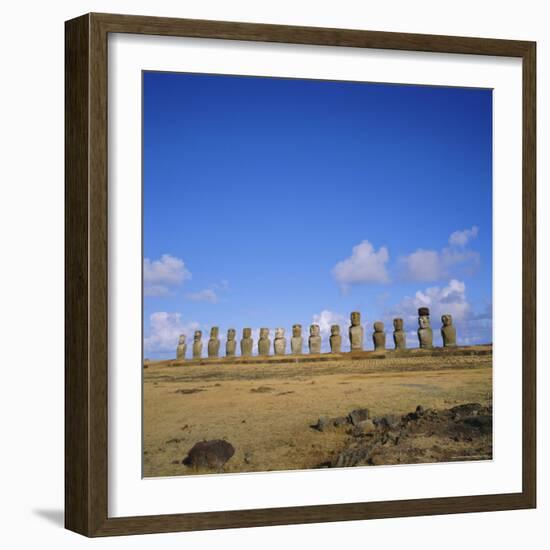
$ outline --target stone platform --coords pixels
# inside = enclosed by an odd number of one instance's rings
[[[454,347],[435,347],[430,349],[420,348],[411,348],[400,350],[386,350],[382,352],[370,350],[335,353],[330,352],[318,354],[296,354],[263,356],[257,355],[244,357],[240,356],[192,359],[175,359],[156,361],[144,361],[144,368],[158,366],[180,367],[206,365],[250,365],[296,363],[311,363],[335,361],[351,361],[359,359],[378,359],[383,360],[387,358],[408,357],[467,356],[472,355],[480,356],[492,354],[492,344],[483,345]]]

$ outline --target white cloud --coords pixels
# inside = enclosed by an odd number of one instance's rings
[[[175,355],[178,339],[180,334],[186,334],[188,346],[192,340],[193,332],[201,327],[198,323],[194,321],[184,322],[180,313],[160,312],[151,313],[149,320],[149,326],[144,339],[144,348],[145,356],[152,354],[165,354],[170,357]]]
[[[353,247],[351,256],[337,263],[332,270],[332,274],[345,291],[352,284],[371,283],[385,283],[389,282],[389,278],[386,265],[389,260],[389,255],[388,250],[384,245],[376,252],[373,246],[368,240],[364,240],[359,244]]]
[[[451,234],[449,238],[449,245],[454,246],[464,247],[469,241],[477,236],[479,229],[475,224],[471,229],[467,229],[460,231],[456,231]]]
[[[229,281],[223,279],[218,282],[211,285],[211,288],[204,289],[196,292],[191,292],[186,294],[185,298],[189,300],[198,302],[217,303],[220,301],[220,295],[225,295],[229,288]]]
[[[419,290],[412,296],[406,296],[394,307],[387,312],[385,319],[387,326],[391,327],[392,318],[399,317],[404,318],[408,345],[418,347],[418,340],[416,332],[418,324],[418,307],[429,307],[435,345],[442,345],[440,333],[440,317],[444,314],[451,314],[457,330],[457,339],[459,344],[468,345],[483,343],[490,343],[492,339],[492,309],[489,304],[482,313],[476,314],[467,298],[466,283],[452,278],[447,285],[442,287],[438,286],[429,287],[423,290]]]
[[[332,325],[340,325],[340,330],[342,337],[342,349],[347,350],[349,343],[349,339],[348,330],[350,323],[349,319],[345,315],[328,310],[323,310],[319,313],[312,316],[312,324],[318,324],[320,328],[320,332],[322,339],[322,351],[330,351],[330,329]],[[302,328],[302,333],[304,336],[305,349],[307,349],[307,339],[309,335],[309,326],[307,326]]]
[[[312,320],[312,324],[317,324],[320,328],[321,335],[330,335],[330,330],[331,326],[337,324],[341,326],[341,329],[347,328],[349,322],[345,316],[339,313],[333,312],[329,310],[323,310],[319,313],[313,315]],[[306,328],[309,330],[309,327]]]
[[[170,288],[178,285],[191,278],[191,273],[185,266],[183,260],[168,254],[163,254],[160,259],[151,261],[148,257],[144,259],[143,272],[144,292],[145,296],[163,296],[169,294]]]
[[[435,315],[438,317],[446,313],[450,313],[455,321],[461,321],[470,313],[471,307],[466,298],[466,286],[464,282],[452,279],[446,287],[430,287],[423,291],[417,291],[414,299],[415,307],[418,308],[424,306],[429,307],[431,315]]]
[[[463,325],[457,335],[458,341],[466,345],[483,344],[492,342],[492,331],[493,327],[492,322],[492,304],[488,303],[480,313],[472,313],[463,323]]]
[[[415,281],[430,281],[442,278],[444,271],[439,252],[432,250],[427,250],[420,249],[401,259],[399,261],[404,272],[404,278]]]
[[[218,303],[218,295],[214,290],[210,289],[204,289],[204,290],[193,293],[186,294],[186,297],[188,300],[195,301],[213,303]]]
[[[414,296],[407,296],[403,298],[399,304],[392,309],[395,317],[401,317],[410,322],[416,322],[418,313],[417,312],[418,308],[423,307],[429,307],[432,319],[435,319],[444,314],[450,313],[455,321],[459,321],[464,319],[470,311],[471,307],[466,298],[466,286],[464,282],[452,278],[447,285],[443,287],[433,286],[416,292]]]
[[[453,232],[449,238],[449,247],[445,247],[440,251],[419,249],[408,255],[399,258],[398,262],[402,279],[413,281],[422,282],[445,280],[452,276],[469,276],[479,267],[480,258],[479,253],[465,248],[466,244],[478,235],[478,226],[473,226],[472,228]]]

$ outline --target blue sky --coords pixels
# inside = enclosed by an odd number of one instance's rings
[[[150,358],[174,357],[178,334],[202,328],[205,341],[210,327],[217,324],[223,336],[228,328],[285,327],[289,336],[291,325],[319,323],[326,343],[329,324],[340,323],[345,334],[350,311],[360,309],[366,332],[365,347],[371,349],[372,322],[383,319],[391,343],[391,318],[404,317],[410,346],[416,346],[416,307],[431,306],[435,344],[439,344],[440,314],[453,313],[460,343],[491,342],[492,264],[492,90],[195,74],[145,72],[143,76],[144,352]]]

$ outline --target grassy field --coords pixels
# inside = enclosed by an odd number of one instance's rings
[[[458,353],[433,354],[418,352],[401,355],[389,353],[384,357],[377,357],[372,354],[353,358],[346,356],[332,360],[308,361],[306,356],[300,362],[279,358],[256,365],[252,359],[240,365],[226,360],[211,364],[178,364],[174,362],[148,362],[144,371],[143,431],[144,435],[144,476],[151,477],[206,473],[185,466],[181,462],[193,445],[202,440],[225,439],[235,447],[235,455],[224,465],[223,472],[239,472],[308,469],[330,460],[346,444],[346,430],[329,430],[322,433],[310,427],[322,416],[335,417],[344,416],[354,409],[364,407],[369,408],[371,416],[390,414],[401,415],[415,410],[418,404],[428,408],[444,409],[469,402],[491,405],[492,399],[492,355],[490,346],[468,349],[472,352],[466,355]]]

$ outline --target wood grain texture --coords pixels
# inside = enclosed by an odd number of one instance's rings
[[[326,28],[231,22],[107,14],[92,14],[93,19],[108,32],[190,37],[301,44],[401,50],[520,57],[529,49],[530,42],[522,41],[434,35]]]
[[[66,100],[65,226],[66,240],[65,474],[66,528],[87,536],[117,535],[368,519],[529,508],[536,506],[536,138],[536,50],[534,42],[318,28],[103,14],[89,14],[66,22]],[[523,63],[523,334],[523,489],[521,493],[281,508],[115,518],[108,517],[108,417],[107,396],[108,364],[108,214],[107,159],[107,38],[109,32],[400,50],[519,57]]]
[[[91,492],[89,471],[90,465],[89,447],[88,404],[89,380],[88,340],[89,328],[88,321],[89,299],[88,292],[89,280],[88,251],[90,230],[87,217],[89,198],[88,194],[89,124],[88,100],[89,74],[89,17],[83,16],[66,24],[65,37],[65,114],[65,353],[65,524],[67,528],[82,533],[89,533],[90,496]]]
[[[523,81],[522,177],[522,213],[523,219],[522,256],[523,312],[522,318],[523,334],[522,364],[523,440],[522,458],[523,462],[523,492],[532,507],[536,507],[536,331],[536,177],[536,46],[533,42],[524,55],[522,63]]]

